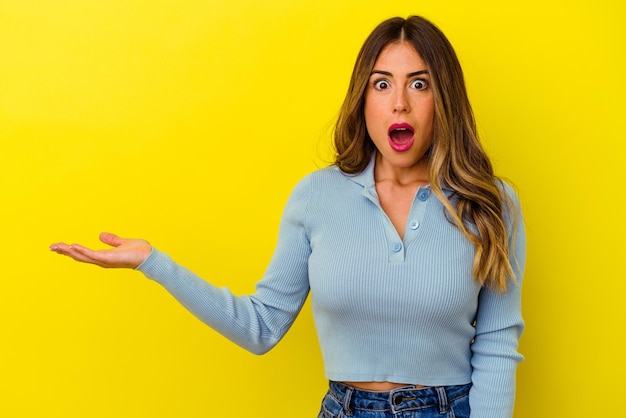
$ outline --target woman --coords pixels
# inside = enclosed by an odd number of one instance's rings
[[[357,417],[511,417],[514,400],[516,364],[523,358],[516,351],[523,324],[520,311],[520,286],[525,258],[524,230],[516,197],[510,188],[494,176],[491,164],[479,142],[458,59],[445,36],[430,21],[414,16],[407,19],[395,18],[382,22],[367,39],[358,55],[346,98],[335,129],[336,164],[308,175],[296,186],[286,206],[274,256],[254,295],[239,297],[212,286],[144,241],[102,234],[100,239],[114,249],[93,251],[79,245],[55,244],[50,249],[79,261],[106,267],[134,267],[162,285],[203,321],[250,351],[261,354],[272,348],[290,328],[311,289],[314,316],[330,387],[323,401],[319,417],[353,416]]]

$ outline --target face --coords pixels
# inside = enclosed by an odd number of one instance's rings
[[[432,142],[433,128],[434,102],[427,66],[411,44],[399,41],[388,45],[382,50],[372,70],[365,95],[365,119],[367,130],[378,151],[376,165],[376,172],[392,170],[409,171],[421,176],[427,176],[427,162],[425,155]]]

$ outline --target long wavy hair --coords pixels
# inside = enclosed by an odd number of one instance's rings
[[[406,19],[398,17],[389,19],[377,26],[364,43],[357,57],[346,96],[334,130],[335,163],[344,173],[353,174],[362,172],[369,163],[376,149],[367,132],[364,113],[365,93],[374,65],[381,51],[390,43],[405,41],[411,44],[426,64],[431,80],[434,102],[433,142],[428,154],[429,174],[431,189],[444,205],[448,219],[458,227],[475,248],[472,277],[480,284],[504,292],[510,279],[516,280],[509,256],[512,250],[509,246],[506,217],[512,225],[516,225],[516,213],[501,181],[494,174],[492,165],[480,143],[472,110],[467,94],[462,70],[454,49],[446,37],[433,23],[419,16],[412,16]],[[449,200],[443,192],[442,186],[454,190]]]

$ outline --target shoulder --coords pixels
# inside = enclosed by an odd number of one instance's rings
[[[518,200],[518,193],[516,189],[511,182],[505,179],[500,178],[496,178],[495,182],[501,191],[503,195],[507,197],[516,201]]]
[[[352,182],[350,176],[344,173],[336,166],[332,165],[327,167],[321,168],[310,173],[305,176],[298,182],[294,188],[294,192],[301,192],[308,189],[310,193],[313,190],[318,191],[339,188]]]
[[[322,182],[327,181],[337,181],[345,179],[349,176],[344,173],[335,165],[324,167],[314,171],[308,174],[305,178],[309,178],[315,181],[320,181]]]
[[[288,202],[289,206],[308,206],[309,202],[317,198],[326,191],[341,189],[341,184],[345,182],[346,176],[335,166],[328,166],[330,167],[321,168],[306,175],[297,182],[290,195]]]
[[[308,174],[298,181],[292,191],[288,201],[288,206],[300,211],[304,210],[307,211],[318,209],[326,210],[339,204],[345,203],[349,196],[353,196],[360,193],[363,189],[363,186],[356,182],[353,176],[344,173],[337,167],[333,165],[316,170]]]
[[[521,211],[521,207],[518,192],[514,185],[510,181],[500,178],[496,178],[495,181],[500,191],[502,197],[503,203],[503,209],[505,216],[509,216],[513,213],[519,214]]]
[[[525,247],[525,228],[522,209],[517,189],[515,187],[511,182],[499,178],[495,180],[502,194],[502,207],[503,219],[510,237],[514,238],[518,242],[516,245],[516,252],[524,251]],[[522,254],[517,254],[518,259],[524,258]]]

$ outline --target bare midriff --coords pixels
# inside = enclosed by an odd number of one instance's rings
[[[425,386],[417,384],[406,384],[390,382],[348,382],[344,381],[343,383],[349,386],[359,389],[371,391],[387,391],[402,387],[412,386],[416,389],[423,389],[429,386]]]

